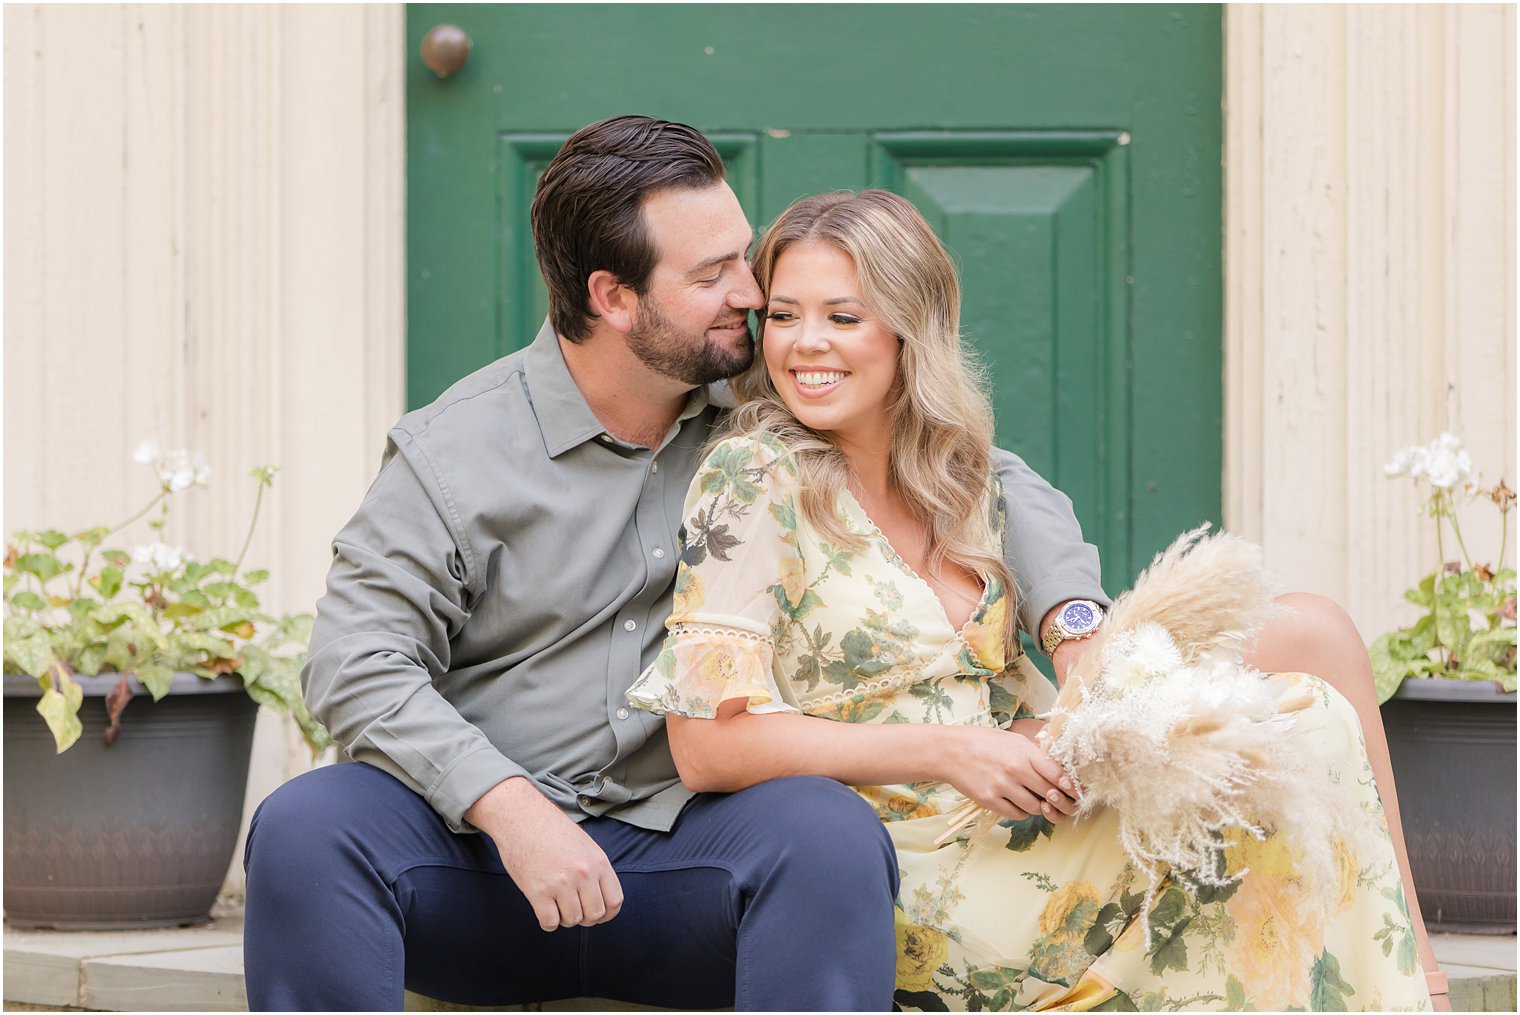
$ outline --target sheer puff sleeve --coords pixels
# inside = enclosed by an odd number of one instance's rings
[[[775,651],[783,630],[781,604],[795,605],[806,587],[802,557],[798,552],[794,469],[781,444],[769,436],[730,438],[717,446],[697,472],[686,497],[683,548],[678,568],[672,613],[666,623],[669,633],[658,657],[626,693],[632,705],[660,714],[714,719],[722,702],[741,697],[753,713],[798,712],[796,700],[775,678]]]

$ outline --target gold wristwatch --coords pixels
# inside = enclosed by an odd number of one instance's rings
[[[1048,657],[1065,641],[1086,639],[1096,633],[1104,619],[1104,609],[1097,603],[1090,600],[1072,600],[1063,606],[1042,637],[1042,648]]]

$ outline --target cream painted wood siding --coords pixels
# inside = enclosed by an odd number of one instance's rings
[[[1434,536],[1410,482],[1386,480],[1381,469],[1397,448],[1451,431],[1463,437],[1485,479],[1516,482],[1515,163],[1515,8],[1497,5],[1423,6],[1231,5],[1226,9],[1226,524],[1263,544],[1269,561],[1292,587],[1326,593],[1344,602],[1368,639],[1413,617],[1401,591],[1437,563]],[[1477,558],[1492,560],[1498,549],[1497,513],[1481,503],[1463,513],[1468,544]]]
[[[14,6],[4,9],[4,356],[5,531],[49,525],[71,529],[120,521],[154,495],[155,479],[129,456],[142,438],[201,451],[216,471],[213,487],[177,495],[167,537],[203,559],[237,554],[254,504],[250,467],[271,462],[281,467],[246,560],[273,571],[266,604],[281,610],[310,610],[323,588],[332,537],[360,501],[377,467],[387,429],[404,410],[404,14],[401,6]],[[250,784],[250,804],[311,763],[294,728],[262,716]],[[152,539],[140,522],[121,537],[127,545]]]

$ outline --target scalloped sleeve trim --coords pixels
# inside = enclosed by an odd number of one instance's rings
[[[758,714],[800,711],[785,700],[774,679],[772,669],[774,650],[771,641],[746,631],[702,626],[679,625],[670,633],[659,656],[626,693],[627,700],[636,707],[658,714],[714,719],[722,702],[738,698],[747,699],[746,710]]]

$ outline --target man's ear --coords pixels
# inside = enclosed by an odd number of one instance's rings
[[[613,329],[623,334],[630,332],[636,320],[638,307],[638,296],[629,288],[623,285],[615,275],[605,270],[598,270],[590,275],[587,281],[588,296],[592,311]]]

